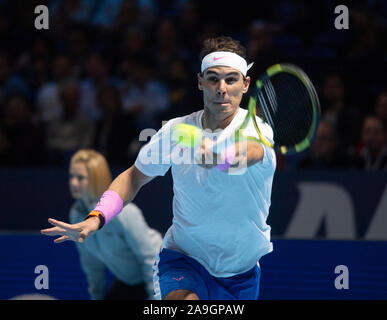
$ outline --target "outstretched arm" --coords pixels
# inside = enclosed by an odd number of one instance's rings
[[[263,146],[259,142],[243,140],[232,145],[226,150],[230,151],[231,149],[233,154],[230,158],[230,154],[225,160],[225,154],[217,154],[212,151],[213,145],[214,144],[209,138],[204,138],[199,148],[195,158],[196,163],[201,167],[209,169],[217,166],[220,171],[229,172],[228,168],[238,168],[249,167],[262,160],[264,156],[264,151]],[[229,165],[225,165],[225,161],[227,161]],[[223,166],[218,166],[219,164],[223,164]]]
[[[59,243],[68,240],[83,242],[84,239],[97,231],[100,226],[100,220],[97,216],[93,216],[79,223],[74,224],[70,224],[50,218],[47,221],[55,227],[41,230],[41,233],[50,236],[61,236],[53,241]],[[122,173],[113,181],[108,190],[115,192],[121,199],[125,203],[132,200],[143,185],[144,185],[154,179],[141,173],[134,165]]]

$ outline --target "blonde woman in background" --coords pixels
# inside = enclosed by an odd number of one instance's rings
[[[76,244],[79,253],[81,266],[86,275],[88,283],[88,289],[92,299],[130,299],[134,300],[153,299],[153,274],[152,269],[155,256],[159,251],[162,239],[160,234],[148,226],[139,208],[134,203],[128,203],[116,218],[97,233],[87,239],[82,243]],[[103,155],[96,151],[89,149],[81,149],[71,157],[69,172],[69,184],[72,197],[76,200],[70,211],[70,223],[74,224],[83,221],[89,212],[94,208],[102,194],[110,186],[112,179],[108,164]],[[109,290],[106,289],[106,268],[110,270],[115,278]]]

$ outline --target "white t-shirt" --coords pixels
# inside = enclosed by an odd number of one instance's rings
[[[273,149],[264,146],[264,159],[244,170],[243,174],[230,175],[215,168],[206,169],[192,163],[191,149],[182,148],[174,143],[170,143],[170,130],[176,123],[183,123],[192,124],[202,128],[201,122],[203,110],[185,116],[170,120],[152,137],[150,142],[142,148],[134,165],[147,176],[163,176],[171,166],[172,170],[174,195],[173,200],[173,222],[166,234],[163,241],[163,247],[181,252],[196,260],[207,269],[210,274],[217,277],[227,277],[248,271],[255,266],[262,256],[272,251],[272,244],[270,240],[270,226],[265,223],[269,212],[272,184],[276,163],[275,153]],[[233,120],[225,129],[215,133],[204,132],[205,136],[214,139],[221,139],[222,135],[227,135],[239,128],[248,111],[240,108]],[[261,132],[272,141],[273,133],[269,125],[259,121]],[[248,129],[252,135],[258,136],[250,123]]]

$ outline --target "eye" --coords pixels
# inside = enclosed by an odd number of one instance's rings
[[[85,179],[86,177],[81,175],[73,174],[69,174],[69,179],[73,179],[74,178],[78,180],[79,181],[81,181]]]
[[[238,79],[234,77],[229,77],[231,78],[227,78],[226,81],[227,84],[232,84],[238,81]]]
[[[209,78],[208,76],[208,80],[211,82],[216,83],[218,80],[218,78],[214,76],[210,76]]]

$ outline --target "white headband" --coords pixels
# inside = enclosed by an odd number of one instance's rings
[[[213,52],[205,56],[202,61],[201,68],[202,73],[208,68],[216,66],[226,66],[231,67],[241,72],[245,77],[248,70],[252,67],[253,63],[247,64],[246,60],[237,54],[230,52],[220,51],[218,52]]]

